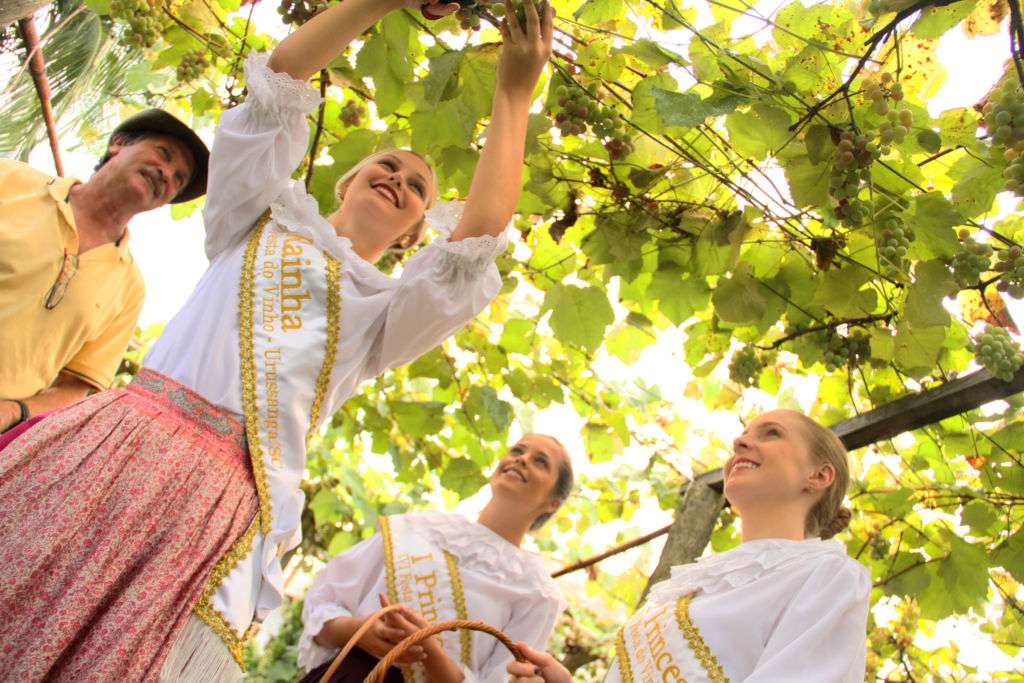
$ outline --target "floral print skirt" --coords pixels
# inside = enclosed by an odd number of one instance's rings
[[[235,416],[211,404],[187,388],[155,372],[143,370],[127,388],[103,392],[50,415],[16,437],[0,451],[0,639],[0,670],[3,680],[118,681],[156,681],[162,663],[193,608],[214,565],[255,520],[258,502],[242,424]]]

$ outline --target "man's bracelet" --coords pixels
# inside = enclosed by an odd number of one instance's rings
[[[13,427],[24,422],[29,419],[30,415],[28,406],[24,401],[15,399],[10,399],[18,405],[20,410],[20,414],[19,418],[15,423],[10,426]]]

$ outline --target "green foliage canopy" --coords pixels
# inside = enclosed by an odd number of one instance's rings
[[[679,357],[694,370],[686,395],[712,411],[742,410],[744,390],[792,404],[786,381],[821,376],[812,414],[828,424],[967,371],[974,357],[969,337],[975,324],[1011,325],[994,290],[1011,277],[993,261],[972,279],[957,279],[954,263],[966,240],[1019,251],[1024,225],[1017,214],[999,218],[997,203],[1008,158],[989,135],[973,102],[931,116],[927,105],[942,85],[945,71],[935,58],[939,39],[951,30],[984,36],[999,31],[1006,0],[969,0],[916,9],[886,31],[904,3],[790,2],[768,16],[740,0],[709,1],[698,31],[698,6],[669,0],[553,0],[558,13],[555,57],[531,118],[515,257],[499,260],[507,285],[488,311],[441,347],[368,385],[339,412],[311,449],[303,558],[324,559],[372,533],[377,517],[426,503],[440,489],[450,504],[477,491],[507,438],[515,415],[522,420],[553,404],[567,404],[581,418],[588,457],[608,476],[584,477],[581,491],[537,543],[566,563],[604,549],[581,539],[608,523],[625,539],[637,509],[674,505],[674,493],[688,474],[721,463],[726,445],[713,438],[695,448],[694,425],[677,400],[625,372],[604,372],[610,358],[629,365],[672,330],[686,333]],[[949,616],[971,624],[1012,657],[1024,643],[1024,422],[1019,397],[997,408],[953,418],[854,455],[854,522],[843,538],[874,578],[870,679],[973,679],[954,642],[936,643],[928,637]],[[489,113],[499,36],[492,27],[467,37],[451,19],[429,24],[413,12],[390,15],[331,65],[318,81],[327,101],[311,121],[312,163],[299,171],[325,211],[333,208],[332,183],[353,161],[381,146],[408,146],[432,158],[446,197],[466,195]],[[164,104],[204,125],[243,97],[243,55],[275,44],[237,0],[149,0],[159,30],[142,42],[128,33],[123,6],[89,0],[94,12],[113,15],[114,30],[148,57],[131,75],[147,85],[141,99]],[[637,570],[594,575],[558,642],[606,648],[615,620],[639,596],[650,551],[641,551]],[[613,159],[603,135],[558,133],[559,92],[586,92],[596,115],[614,118],[632,145],[626,158]],[[712,541],[717,550],[736,543],[735,521],[726,514]],[[343,121],[342,106],[351,101],[374,114],[353,126]]]

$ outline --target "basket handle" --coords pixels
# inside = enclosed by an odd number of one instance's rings
[[[368,676],[364,679],[364,683],[383,683],[389,669],[409,648],[427,639],[444,631],[462,629],[475,630],[487,633],[498,639],[511,653],[517,661],[526,662],[525,658],[512,641],[500,630],[481,621],[465,620],[458,619],[434,623],[421,629],[407,637],[392,648],[378,663]]]
[[[365,621],[349,640],[334,660],[331,665],[320,679],[320,683],[329,683],[331,678],[336,671],[347,656],[365,634],[373,625],[376,622],[390,612],[403,608],[401,604],[395,604],[384,607],[367,617]]]

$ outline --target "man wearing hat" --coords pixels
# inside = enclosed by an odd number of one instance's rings
[[[144,298],[143,279],[128,249],[128,223],[136,215],[170,203],[185,202],[205,194],[209,150],[189,127],[165,111],[150,109],[125,120],[112,132],[105,155],[88,181],[50,176],[14,160],[0,160],[0,433],[22,423],[34,415],[55,410],[110,386],[136,323]]]

